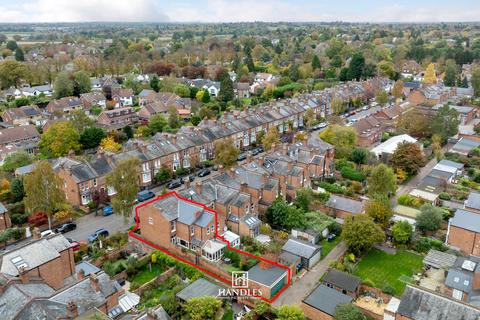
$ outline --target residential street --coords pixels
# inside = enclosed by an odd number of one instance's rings
[[[286,290],[274,301],[273,306],[279,306],[285,304],[300,304],[303,299],[318,285],[320,279],[327,270],[331,262],[337,259],[346,252],[346,245],[341,241],[331,252],[312,269],[304,274],[302,278],[293,279],[292,285]]]
[[[77,229],[73,231],[63,234],[67,237],[77,241],[87,240],[88,236],[98,229],[103,228],[107,230],[111,234],[112,234],[118,231],[126,231],[129,227],[133,225],[133,218],[129,218],[125,224],[124,218],[118,215],[114,214],[105,217],[101,215],[95,216],[94,214],[90,214],[82,217],[76,220],[77,225]]]

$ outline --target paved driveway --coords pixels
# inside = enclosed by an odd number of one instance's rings
[[[344,243],[340,242],[329,254],[309,271],[308,271],[300,278],[294,278],[291,286],[287,289],[274,301],[273,305],[277,306],[285,304],[300,304],[303,299],[318,285],[320,279],[327,270],[331,262],[332,261],[336,260],[345,253],[346,247]]]
[[[71,238],[77,241],[83,240],[87,240],[88,236],[98,229],[103,228],[107,230],[111,234],[112,234],[118,231],[126,231],[134,223],[133,218],[129,218],[125,223],[124,217],[114,214],[105,217],[101,215],[97,216],[93,214],[88,214],[76,220],[77,225],[77,229],[73,231],[64,234],[66,237]]]

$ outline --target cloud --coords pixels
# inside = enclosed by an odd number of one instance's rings
[[[71,22],[94,21],[109,21],[128,22],[145,21],[152,22],[169,21],[168,16],[157,7],[155,0],[66,0],[34,0],[21,4],[17,5],[18,9],[0,5],[0,21],[11,22]]]

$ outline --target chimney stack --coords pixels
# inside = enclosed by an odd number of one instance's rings
[[[84,279],[85,277],[85,271],[84,269],[80,269],[77,273],[77,280],[79,281]]]
[[[93,274],[90,278],[90,282],[91,286],[95,292],[99,292],[100,290],[100,286],[98,278],[94,275]]]
[[[41,234],[39,229],[38,227],[34,227],[32,231],[32,235],[34,240],[39,240],[41,238]]]
[[[195,189],[197,194],[201,194],[202,192],[202,183],[200,181],[196,181],[195,185]]]
[[[190,181],[188,177],[187,177],[185,181],[184,182],[185,187],[186,189],[190,188]]]
[[[247,192],[247,190],[248,184],[245,182],[241,182],[240,187],[240,191],[243,192]]]
[[[76,319],[78,316],[78,307],[76,303],[72,300],[67,303],[67,319]]]
[[[20,268],[19,269],[19,277],[22,284],[25,284],[29,283],[30,280],[28,270],[24,266]]]
[[[472,286],[473,290],[476,290],[480,289],[480,268],[478,265],[477,268],[475,270],[473,277],[473,282]]]

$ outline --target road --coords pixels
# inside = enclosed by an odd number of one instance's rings
[[[87,240],[89,235],[90,235],[95,231],[102,228],[106,229],[110,234],[120,231],[126,231],[132,226],[134,222],[132,217],[126,220],[121,216],[114,214],[107,216],[88,214],[76,220],[77,228],[76,230],[64,234],[66,237],[71,238],[77,241]]]
[[[328,255],[310,270],[303,274],[302,278],[292,279],[292,285],[287,289],[274,301],[273,306],[279,306],[285,304],[300,304],[303,299],[317,286],[322,276],[328,269],[331,261],[335,261],[345,253],[346,247],[344,243],[340,242]]]

